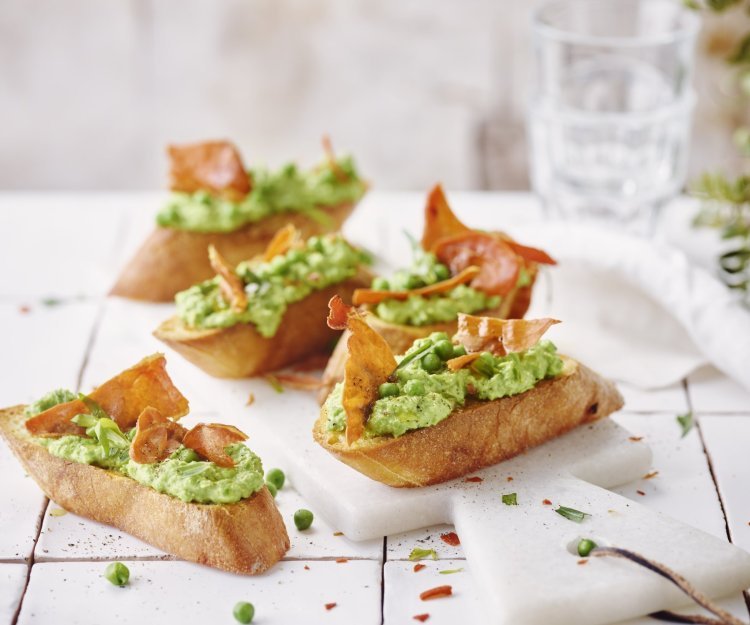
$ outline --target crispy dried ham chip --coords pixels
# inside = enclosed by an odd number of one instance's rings
[[[288,224],[277,231],[267,246],[262,257],[265,262],[269,261],[273,258],[278,255],[284,254],[294,247],[299,246],[302,242],[300,233],[293,224]]]
[[[168,153],[171,161],[170,178],[170,187],[173,191],[186,192],[207,191],[231,199],[242,199],[251,189],[251,179],[244,166],[238,151],[234,145],[226,141],[212,141],[179,146],[168,146]]]
[[[226,447],[238,442],[242,442],[249,437],[233,426],[220,424],[206,424],[200,423],[186,433],[182,442],[185,447],[192,449],[201,456],[219,466],[229,468],[234,467],[234,461],[226,452]]]
[[[508,246],[519,256],[526,260],[542,264],[557,265],[556,261],[544,251],[540,249],[528,246],[522,245],[511,239],[509,238],[504,239]]]
[[[323,149],[326,159],[326,161],[338,180],[342,181],[346,181],[349,177],[346,172],[343,171],[339,165],[335,157],[335,153],[333,149],[332,143],[328,135],[324,135],[321,139]]]
[[[244,311],[247,306],[247,297],[242,281],[233,269],[213,245],[209,245],[208,249],[209,259],[212,269],[216,272],[220,279],[220,287],[223,295],[233,310],[240,312]]]
[[[165,417],[157,410],[149,406],[145,408],[138,418],[136,428],[136,433],[129,450],[130,459],[140,464],[150,464],[163,461],[179,448],[187,431],[183,426]]]
[[[450,371],[454,372],[459,370],[463,368],[469,364],[473,362],[481,355],[481,352],[476,352],[474,353],[468,353],[451,359],[446,362],[446,364]]]
[[[428,296],[450,291],[457,286],[472,281],[480,272],[480,268],[471,266],[464,269],[456,275],[448,279],[428,286],[410,290],[402,291],[390,291],[367,289],[356,289],[353,295],[353,304],[357,306],[364,304],[377,304],[383,301],[391,299],[398,300],[405,300],[412,295],[417,296]]]
[[[131,429],[144,409],[151,406],[168,418],[176,419],[188,413],[188,401],[173,384],[165,369],[166,360],[163,354],[155,354],[145,358],[134,366],[122,372],[97,388],[88,397],[99,405],[117,424],[124,431]],[[76,426],[70,429],[70,419],[77,414],[89,413],[91,409],[82,401],[78,399],[52,407],[26,421],[26,428],[33,436],[54,437],[69,434],[83,435],[85,430]]]
[[[433,246],[441,239],[471,232],[471,229],[464,225],[453,213],[447,201],[441,185],[437,184],[429,192],[425,209],[425,221],[421,245],[425,251],[434,251]]]
[[[469,353],[488,351],[501,356],[508,353],[524,351],[536,344],[551,326],[560,322],[554,319],[546,318],[529,320],[515,319],[510,320],[487,317],[478,317],[461,313],[458,316],[458,330],[454,339],[464,346]]]
[[[348,328],[351,334],[347,344],[348,349],[342,395],[342,403],[346,416],[346,443],[351,444],[362,436],[370,407],[378,398],[378,388],[396,368],[397,363],[385,339],[362,319],[353,308],[344,304],[340,297],[336,296],[329,301],[329,326],[336,329]]]
[[[480,232],[467,232],[467,233],[441,239],[434,245],[434,252],[438,259],[449,267],[452,273],[456,274],[471,266],[478,266],[481,270],[471,282],[471,286],[490,294],[506,295],[517,285],[521,265],[518,256],[504,240],[492,234]]]

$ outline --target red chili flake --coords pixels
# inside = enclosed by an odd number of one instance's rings
[[[427,565],[420,563],[418,563],[414,565],[414,572],[418,572],[427,567],[425,566]]]
[[[545,499],[542,501],[543,505],[552,505],[552,503],[549,499]]]
[[[331,603],[326,603],[325,605],[325,609],[329,611],[337,606],[337,603],[333,602]]]
[[[463,481],[467,482],[478,483],[483,481],[483,478],[478,476],[471,476],[473,477],[468,477]]]
[[[310,567],[307,565],[305,565],[304,568],[304,570],[310,570]]]
[[[31,308],[27,305],[21,305],[18,310],[22,314],[28,314],[31,310]]]
[[[647,494],[644,491],[640,490],[636,490],[636,493],[641,496],[645,496]]]
[[[451,546],[458,546],[461,544],[458,535],[454,532],[448,532],[440,536],[442,540],[446,543]]]
[[[339,531],[333,533],[334,536],[343,536],[344,534],[343,532]]]
[[[420,594],[420,599],[424,601],[434,599],[440,598],[447,597],[452,595],[452,586],[448,585],[443,585],[425,591]]]
[[[338,558],[337,560],[336,558],[336,563],[346,563],[349,561],[348,558]]]
[[[652,471],[643,476],[643,479],[648,480],[646,479],[651,479],[655,477],[659,474],[659,471]]]
[[[425,614],[420,614],[413,616],[413,619],[418,621],[423,622],[427,621],[430,617],[431,616],[427,613],[423,613]]]
[[[588,559],[580,559],[582,560],[578,560],[577,563],[579,565],[585,565],[588,563]]]
[[[633,442],[638,442],[644,439],[643,438],[642,436],[632,436],[628,438],[630,439],[629,440]]]
[[[506,479],[507,482],[512,482],[514,478],[512,476],[508,476]]]

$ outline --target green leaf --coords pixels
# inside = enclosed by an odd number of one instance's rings
[[[676,416],[676,419],[682,430],[682,437],[684,438],[690,431],[694,425],[694,420],[692,411],[684,414]]]
[[[580,523],[587,517],[591,516],[590,514],[568,507],[563,506],[559,506],[555,511],[555,512],[569,520]]]
[[[86,428],[94,427],[99,420],[91,414],[87,413],[82,413],[70,418],[72,422],[80,426]]]
[[[284,387],[275,375],[271,374],[267,374],[265,377],[266,380],[277,393],[284,393]]]
[[[96,401],[82,393],[78,393],[78,397],[89,409],[92,415],[98,419],[107,418],[109,416]]]
[[[513,506],[518,505],[517,498],[517,493],[512,493],[508,494],[502,494],[502,503],[506,505]]]
[[[443,570],[439,571],[439,574],[446,575],[462,572],[465,570],[462,568],[456,568],[458,569],[453,569]]]
[[[409,560],[414,561],[425,559],[429,557],[434,560],[437,560],[437,552],[433,549],[428,549],[414,548],[409,555]]]

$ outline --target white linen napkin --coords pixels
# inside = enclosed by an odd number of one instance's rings
[[[722,284],[704,269],[692,265],[683,253],[664,243],[601,230],[593,227],[558,223],[514,227],[510,234],[524,243],[545,249],[560,263],[540,276],[527,317],[552,316],[564,321],[548,332],[560,349],[607,376],[645,389],[662,387],[679,381],[699,366],[709,362],[750,390],[750,311]]]

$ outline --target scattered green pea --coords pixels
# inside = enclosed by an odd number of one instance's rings
[[[303,531],[309,529],[312,524],[314,516],[312,512],[306,509],[298,509],[294,514],[294,523],[298,530]]]
[[[443,366],[441,358],[435,353],[429,352],[422,357],[421,361],[421,365],[423,369],[429,373],[435,373]]]
[[[372,288],[376,290],[389,290],[390,286],[388,280],[384,278],[380,277],[376,277],[372,282]]]
[[[104,577],[115,586],[123,587],[128,583],[130,574],[129,570],[122,562],[112,562],[105,568]]]
[[[284,485],[285,481],[285,475],[282,469],[274,468],[269,470],[266,474],[265,479],[267,483],[272,483],[276,487],[277,491],[282,489]]]
[[[380,385],[378,389],[380,398],[391,397],[398,396],[399,392],[399,386],[395,383],[387,382]]]
[[[588,557],[593,549],[597,547],[596,543],[590,539],[584,538],[579,541],[577,548],[578,554],[582,557]]]
[[[434,270],[436,277],[441,281],[449,279],[451,275],[449,268],[445,264],[440,263],[434,266]]]
[[[276,498],[278,490],[275,484],[271,482],[267,481],[264,483],[271,494],[273,498]]]
[[[404,389],[407,395],[414,396],[421,396],[425,394],[425,388],[423,383],[421,380],[411,379],[406,382]]]
[[[453,347],[453,352],[452,357],[454,358],[466,355],[467,352],[465,347],[462,345],[456,345],[454,346]]]
[[[245,624],[249,624],[253,619],[255,611],[252,603],[242,601],[235,604],[233,611],[234,618],[240,623]]]
[[[305,257],[301,250],[294,249],[287,252],[287,259],[292,263],[301,261]]]
[[[416,275],[412,274],[407,277],[406,283],[406,288],[410,290],[418,288],[424,286],[424,282],[421,277]]]
[[[443,360],[449,360],[452,356],[453,358],[454,348],[450,340],[439,340],[435,345],[434,349],[436,354]]]
[[[483,352],[473,364],[474,369],[484,375],[490,377],[494,375],[494,357],[488,352]]]

